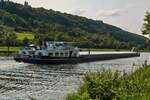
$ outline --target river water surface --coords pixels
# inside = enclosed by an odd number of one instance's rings
[[[0,58],[0,100],[31,100],[28,98],[32,97],[36,98],[38,100],[63,100],[68,92],[69,93],[76,91],[79,85],[81,84],[83,75],[88,72],[93,72],[100,71],[104,69],[110,69],[113,71],[117,70],[129,72],[132,71],[143,64],[145,60],[148,60],[149,65],[150,63],[150,53],[142,53],[140,57],[129,58],[100,61],[95,62],[78,64],[70,65],[34,65],[21,63],[17,63],[14,61],[10,59],[5,59],[1,57]]]

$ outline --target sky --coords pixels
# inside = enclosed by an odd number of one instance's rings
[[[71,14],[82,16],[93,19],[97,20],[101,20],[105,23],[111,24],[121,28],[130,32],[136,33],[137,34],[141,34],[141,30],[140,32],[143,22],[144,16],[146,11],[150,11],[150,1],[148,0],[26,0],[27,1],[28,1],[31,6],[36,7],[43,7],[47,9],[52,9],[58,11],[65,12]],[[10,0],[12,1],[23,4],[25,0],[14,0]]]

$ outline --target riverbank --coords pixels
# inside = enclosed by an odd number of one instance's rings
[[[83,77],[83,82],[82,87],[81,85],[76,93],[69,94],[67,97],[67,100],[117,100],[115,99],[123,100],[149,100],[150,98],[150,76],[149,78],[150,72],[150,66],[145,66],[147,67],[143,67],[136,70],[135,72],[127,74],[125,73],[122,74],[118,72],[113,73],[113,72],[106,70],[108,71],[103,70],[105,71],[94,73],[86,74],[84,78]]]
[[[8,47],[6,46],[0,46],[0,56],[5,56],[3,57],[8,56],[12,56],[16,54],[20,49],[22,47],[15,47],[17,46],[11,47],[9,47],[9,51],[8,52]]]

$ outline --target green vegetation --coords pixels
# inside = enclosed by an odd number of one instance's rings
[[[10,51],[14,52],[18,52],[20,49],[20,47],[10,47]],[[0,51],[5,51],[3,52],[7,51],[7,47],[3,46],[0,46]]]
[[[144,20],[144,23],[142,29],[142,33],[145,34],[149,34],[150,36],[150,12],[146,12]]]
[[[150,44],[146,41],[148,40],[142,36],[137,35],[123,30],[117,27],[107,24],[102,21],[98,20],[94,20],[83,17],[73,15],[52,10],[48,10],[43,8],[33,8],[29,5],[25,4],[25,5],[14,3],[10,1],[1,1],[0,4],[0,25],[1,25],[13,28],[16,33],[18,33],[17,36],[17,40],[16,44],[17,46],[26,44],[29,42],[38,43],[36,44],[41,44],[42,41],[47,40],[54,40],[72,42],[80,47],[85,48],[99,48],[106,49],[104,48],[111,49],[130,49],[133,47],[137,47],[141,49],[145,48]],[[29,35],[28,32],[32,34]],[[34,35],[34,40],[33,38]]]
[[[4,46],[0,46],[0,56],[2,56],[13,55],[21,49],[21,47],[9,47],[9,51],[8,52],[8,47]]]
[[[0,31],[1,29],[0,34],[0,41],[1,45],[3,45],[7,46],[7,54],[11,53],[10,52],[10,46],[11,46],[15,45],[17,36],[16,35],[14,32],[14,30],[12,28],[4,26],[0,26]]]
[[[150,37],[150,12],[146,12],[144,20],[144,22],[143,26],[141,30],[144,36],[145,35],[149,35],[149,39]],[[145,48],[146,51],[150,51],[150,44],[149,46]],[[148,41],[150,42],[150,38]]]
[[[150,76],[149,78],[150,72],[150,66],[145,66],[147,67],[139,68],[139,69],[132,73],[126,74],[125,72],[122,76],[119,72],[112,73],[114,72],[103,70],[105,71],[94,73],[90,73],[86,75],[85,76],[83,79],[84,83],[83,84],[76,93],[72,93],[67,96],[66,100],[149,100],[150,98]]]

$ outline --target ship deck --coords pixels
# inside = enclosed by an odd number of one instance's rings
[[[91,55],[104,54],[135,54],[137,52],[124,51],[115,51],[111,52],[113,51],[109,52],[110,51],[106,52],[95,51],[91,51],[90,54]],[[82,51],[78,54],[81,55],[89,55],[89,52],[87,51]]]

